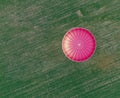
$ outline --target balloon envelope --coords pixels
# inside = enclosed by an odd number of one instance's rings
[[[87,60],[94,54],[96,47],[96,41],[94,35],[88,30],[84,28],[74,28],[70,30],[64,35],[64,37],[62,41],[62,48],[64,53],[66,57],[73,61],[78,62],[82,62]]]

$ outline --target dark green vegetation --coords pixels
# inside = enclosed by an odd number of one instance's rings
[[[0,0],[0,98],[120,98],[120,0]],[[89,61],[82,63],[76,63],[69,60],[65,57],[62,51],[61,46],[61,42],[64,35],[69,29],[75,27],[84,27],[92,31],[96,38],[97,42],[97,48],[95,54]]]

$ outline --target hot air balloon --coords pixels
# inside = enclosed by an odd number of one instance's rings
[[[62,49],[66,57],[73,61],[78,62],[83,62],[91,58],[93,55],[95,51],[96,47],[96,41],[94,36],[88,29],[82,28],[80,28],[76,27],[78,28],[73,28],[68,31],[64,36],[62,42]]]

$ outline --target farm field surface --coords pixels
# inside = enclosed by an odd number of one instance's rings
[[[0,98],[120,98],[120,0],[0,0]],[[97,46],[94,56],[86,62],[80,63],[73,62],[66,58],[62,50],[62,40],[64,35],[67,31],[74,27],[83,27],[88,29],[95,35]]]

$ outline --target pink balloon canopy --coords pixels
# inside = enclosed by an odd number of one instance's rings
[[[84,28],[74,28],[70,30],[64,35],[64,37],[62,41],[62,48],[64,53],[66,57],[73,61],[78,62],[83,62],[91,58],[95,51],[96,47],[96,41],[94,35],[88,30]]]

